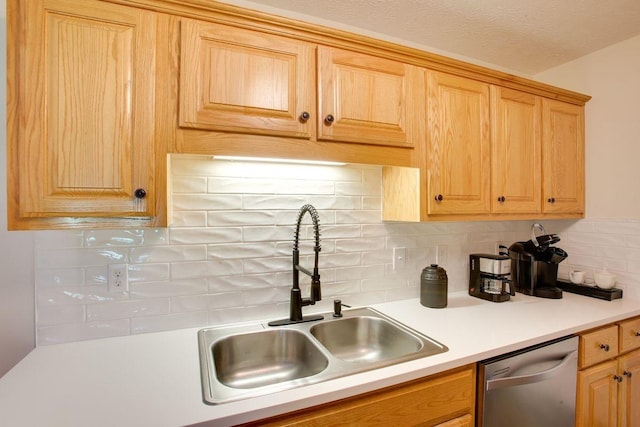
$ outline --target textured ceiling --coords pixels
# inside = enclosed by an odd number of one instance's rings
[[[391,41],[403,40],[428,48],[437,53],[446,52],[493,65],[525,75],[533,75],[623,40],[640,34],[640,0],[252,0],[241,3],[272,13],[279,9],[295,13],[285,15],[304,20],[305,15],[340,24],[365,30],[367,34],[376,33]]]

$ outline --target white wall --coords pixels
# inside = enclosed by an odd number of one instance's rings
[[[627,40],[537,75],[534,79],[587,94],[593,97],[586,105],[586,214],[588,218],[640,218],[640,102],[640,36]]]
[[[35,339],[34,291],[33,238],[32,232],[8,232],[6,221],[6,126],[6,84],[1,84],[0,89],[0,122],[5,130],[0,136],[0,377],[7,371],[34,347]],[[0,81],[6,82],[6,0],[0,0],[0,29],[2,43],[0,47]]]

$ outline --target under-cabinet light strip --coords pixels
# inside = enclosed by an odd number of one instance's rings
[[[316,165],[339,166],[343,166],[347,163],[327,161],[303,160],[295,159],[273,158],[252,157],[236,156],[214,155],[212,159],[218,160],[241,161],[255,162],[274,163],[281,163],[304,164]]]

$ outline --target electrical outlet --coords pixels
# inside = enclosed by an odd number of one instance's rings
[[[113,292],[128,291],[128,264],[108,264],[108,288],[109,292]]]
[[[393,248],[393,270],[395,270],[403,268],[406,266],[406,248],[404,247],[395,247],[397,248]]]

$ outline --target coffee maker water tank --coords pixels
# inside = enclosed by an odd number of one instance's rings
[[[523,242],[516,242],[509,247],[509,254],[512,264],[512,278],[516,291],[524,294],[546,298],[558,299],[562,297],[562,290],[556,286],[557,280],[558,264],[568,257],[567,253],[563,249],[548,245],[540,245],[540,240],[555,243],[560,240],[555,234],[553,239],[548,235],[538,237],[537,245],[531,240]]]

